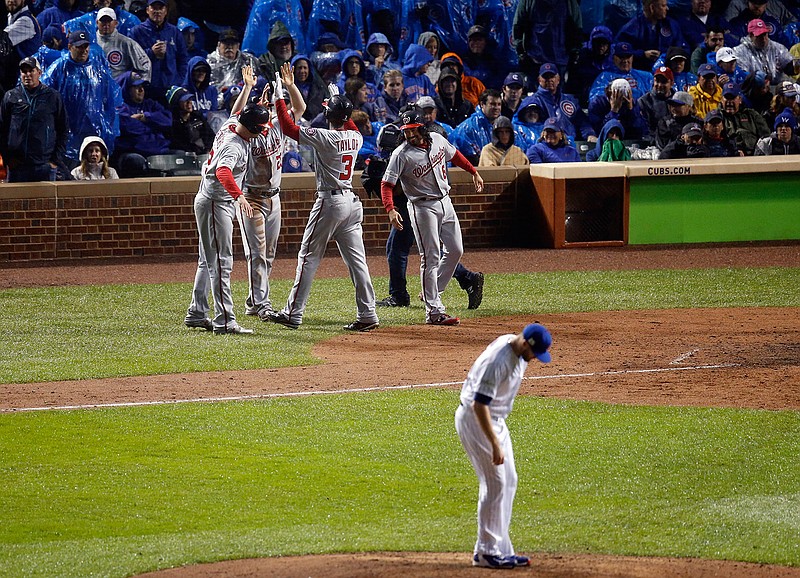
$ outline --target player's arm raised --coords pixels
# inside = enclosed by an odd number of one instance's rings
[[[299,140],[300,129],[289,113],[284,100],[284,91],[282,78],[280,74],[276,74],[276,81],[273,95],[273,99],[278,119],[282,132],[287,136],[297,141]]]
[[[302,95],[299,89],[294,82],[294,77],[293,68],[288,62],[282,65],[280,72],[282,81],[285,88],[289,95],[292,107],[292,111],[295,119],[301,119],[306,109],[306,104]]]
[[[240,112],[247,103],[251,92],[256,83],[257,78],[253,71],[251,66],[245,65],[242,69],[242,74],[244,85],[231,110],[232,114],[236,114]]]

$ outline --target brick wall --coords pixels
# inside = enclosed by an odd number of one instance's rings
[[[195,177],[152,179],[128,179],[120,181],[7,184],[0,184],[0,265],[20,262],[125,257],[194,256],[197,251],[197,235],[192,206],[199,179]],[[531,195],[531,182],[527,169],[493,168],[480,170],[487,185],[483,194],[475,193],[470,176],[459,169],[451,170],[452,195],[461,223],[465,247],[504,247],[525,245],[527,216]],[[284,175],[281,197],[283,221],[279,247],[280,254],[297,252],[310,209],[314,201],[314,175]],[[358,187],[364,206],[364,239],[368,252],[383,252],[389,225],[385,212],[379,200],[369,197]],[[235,246],[241,258],[241,244],[236,229]]]

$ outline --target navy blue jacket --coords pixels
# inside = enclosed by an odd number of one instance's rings
[[[628,42],[633,46],[635,62],[644,58],[644,50],[658,49],[664,55],[670,46],[689,48],[683,37],[679,23],[670,17],[658,21],[654,28],[651,28],[648,20],[643,14],[633,18],[621,28],[616,37],[616,42]]]
[[[173,85],[181,86],[185,79],[188,63],[188,54],[183,36],[176,26],[166,21],[161,29],[157,29],[154,23],[149,19],[134,27],[131,33],[131,37],[140,44],[147,54],[152,63],[151,85],[154,93],[164,94]],[[167,43],[167,51],[163,59],[155,58],[151,47],[160,39]]]
[[[547,89],[540,87],[533,96],[536,103],[546,112],[547,118],[555,117],[563,128],[566,135],[579,140],[586,140],[588,136],[595,136],[596,132],[585,115],[577,99],[573,96],[562,92],[560,86],[555,96]]]
[[[135,103],[131,100],[130,89],[130,82],[131,72],[125,72],[116,80],[121,88],[124,103],[118,109],[120,134],[116,141],[116,148],[118,153],[134,152],[147,156],[168,153],[170,146],[169,138],[172,128],[172,114],[153,99],[146,98],[140,103]],[[144,114],[144,120],[133,119],[132,115],[140,113]]]
[[[41,83],[35,90],[29,91],[20,85],[8,91],[3,97],[0,107],[0,151],[7,164],[17,161],[38,165],[49,163],[60,164],[64,159],[69,130],[65,108],[59,92]]]
[[[533,145],[526,151],[526,155],[532,164],[543,163],[581,162],[580,155],[575,147],[571,146],[563,140],[559,145],[552,147],[543,141],[541,141]]]

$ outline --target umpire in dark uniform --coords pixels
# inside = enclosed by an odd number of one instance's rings
[[[67,141],[69,134],[66,111],[59,92],[40,82],[42,72],[37,58],[30,56],[19,62],[20,84],[5,93],[0,104],[0,152],[8,169],[8,182],[56,181],[59,168],[64,174],[64,178],[69,178],[64,162]]]

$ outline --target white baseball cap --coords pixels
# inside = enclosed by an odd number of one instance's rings
[[[108,7],[104,7],[100,9],[99,8],[96,19],[98,22],[102,18],[106,16],[111,18],[112,20],[116,21],[117,17],[115,12],[112,8]]]
[[[716,63],[725,62],[731,62],[737,60],[734,52],[732,48],[728,47],[723,47],[718,50],[716,54]]]

